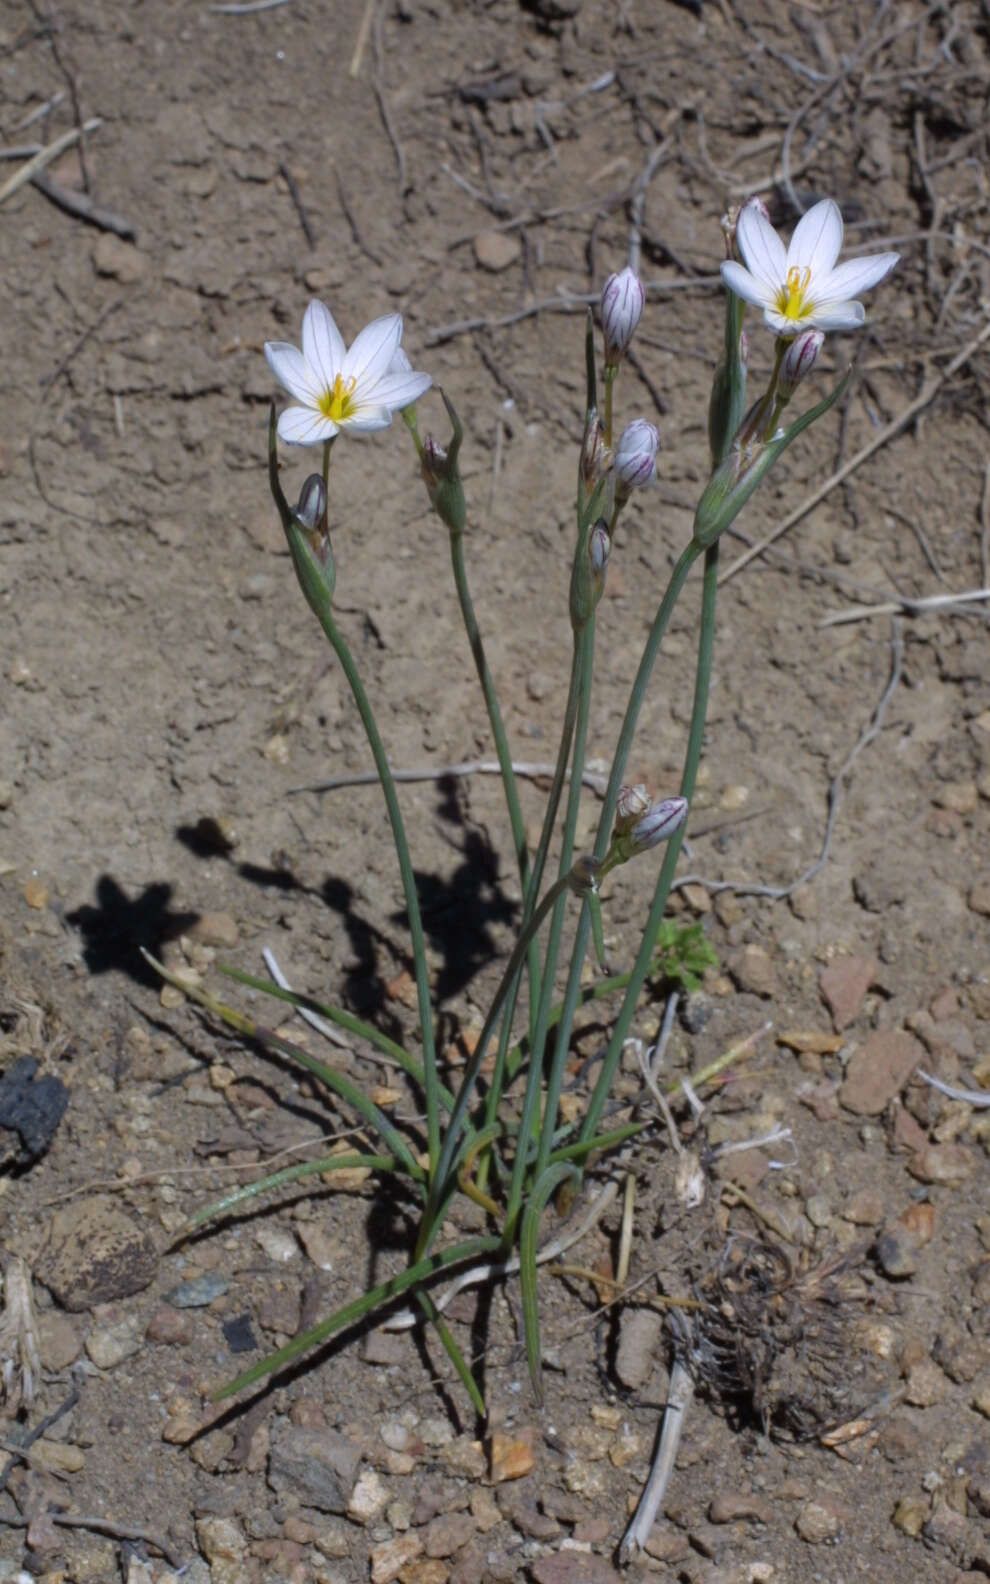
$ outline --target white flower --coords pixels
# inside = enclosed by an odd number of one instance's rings
[[[875,286],[891,272],[900,255],[886,252],[835,265],[844,239],[841,213],[835,201],[826,199],[813,206],[799,221],[787,250],[758,203],[748,202],[739,213],[735,241],[743,262],[727,261],[720,266],[725,284],[745,301],[763,309],[764,322],[777,335],[792,336],[809,329],[828,331],[854,329],[865,321],[865,310],[854,296]]]
[[[313,299],[306,310],[302,330],[302,351],[286,342],[265,343],[264,352],[272,373],[300,405],[287,407],[278,420],[278,434],[283,441],[303,445],[325,443],[342,430],[363,434],[389,427],[394,412],[412,404],[432,385],[432,376],[413,372],[401,348],[402,318],[397,313],[377,319],[362,329],[348,350],[330,312],[322,302]]]

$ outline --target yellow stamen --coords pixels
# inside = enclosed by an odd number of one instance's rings
[[[812,305],[805,301],[805,294],[810,283],[811,272],[809,267],[790,266],[787,273],[786,286],[779,291],[777,304],[779,312],[789,320],[798,321],[807,315]]]
[[[318,403],[319,410],[325,417],[338,424],[346,420],[351,414],[354,408],[353,393],[356,381],[353,377],[345,381],[342,373],[337,373],[333,386],[322,394]]]

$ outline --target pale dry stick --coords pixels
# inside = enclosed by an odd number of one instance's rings
[[[607,1181],[577,1225],[566,1229],[536,1253],[536,1264],[541,1265],[557,1258],[581,1240],[599,1221],[609,1208],[618,1194],[620,1177],[616,1174]],[[514,1256],[507,1261],[476,1266],[462,1273],[434,1302],[434,1307],[441,1313],[459,1293],[467,1288],[495,1281],[516,1273],[520,1267],[520,1257]],[[405,1331],[422,1323],[424,1319],[422,1311],[401,1310],[386,1321],[381,1329],[389,1331]]]
[[[31,111],[11,129],[14,131],[21,131],[45,117],[65,99],[65,91],[58,91],[55,95]]]
[[[42,151],[44,144],[33,143],[26,145],[8,147],[0,149],[0,160],[5,161],[30,158]]]
[[[891,650],[892,654],[890,675],[869,725],[857,741],[829,784],[827,795],[827,815],[824,837],[819,857],[794,881],[787,885],[778,887],[754,883],[725,881],[707,881],[702,875],[688,875],[674,882],[677,889],[692,884],[702,885],[712,894],[728,889],[739,895],[761,896],[773,900],[784,900],[815,877],[827,862],[842,793],[842,784],[859,754],[878,736],[882,728],[888,705],[901,679],[903,646],[899,622],[895,619],[892,624]]]
[[[674,1357],[659,1444],[649,1477],[632,1520],[623,1537],[618,1554],[620,1565],[625,1566],[642,1552],[661,1506],[673,1471],[685,1420],[694,1395],[694,1381],[679,1352]]]
[[[302,1019],[332,1043],[347,1050],[354,1050],[352,1046],[338,1029],[311,1009],[304,1006],[298,1006],[294,1009]],[[294,993],[289,982],[283,973],[271,949],[266,947],[262,953],[265,965],[271,977],[278,987],[287,992]],[[399,1064],[380,1054],[375,1058],[397,1067]]]
[[[990,336],[990,319],[980,332],[957,355],[944,370],[927,376],[918,394],[903,411],[874,436],[872,440],[837,470],[796,508],[768,535],[758,541],[732,563],[719,577],[719,586],[723,585],[800,521],[852,473],[887,443],[896,437],[934,398],[942,387]]]
[[[0,188],[0,205],[4,202],[25,184],[32,181],[36,175],[68,149],[79,142],[81,136],[93,132],[102,125],[102,118],[92,118],[80,128],[74,127],[50,144],[46,145],[34,156]]]
[[[367,0],[361,20],[353,54],[348,70],[349,77],[355,78],[359,75],[367,42],[370,35],[376,0]]]
[[[212,5],[207,9],[213,13],[231,15],[249,15],[277,8],[291,2],[288,0],[242,0],[242,3],[229,3]]]
[[[650,153],[635,184],[630,202],[630,229],[628,251],[628,265],[638,277],[640,271],[641,247],[641,229],[646,196],[649,185],[660,164],[669,156],[670,150],[667,142],[659,142]],[[681,113],[678,106],[677,115]]]
[[[916,1075],[935,1088],[950,1099],[967,1103],[979,1109],[990,1107],[990,1091],[978,1090],[970,1090],[948,1085],[941,1080],[921,1069],[916,1069]]]
[[[135,241],[138,233],[135,224],[126,218],[93,202],[87,193],[73,190],[64,186],[45,173],[37,171],[31,179],[32,185],[58,207],[75,218],[82,219],[125,240]]]
[[[880,604],[855,606],[843,611],[832,612],[819,622],[819,628],[829,628],[866,619],[885,614],[905,614],[914,616],[928,612],[949,609],[990,599],[990,586],[957,594],[947,594],[914,598],[906,596],[896,596]]]
[[[174,1177],[196,1177],[246,1171],[256,1172],[259,1165],[267,1168],[280,1159],[311,1147],[315,1149],[351,1138],[361,1141],[366,1137],[363,1127],[352,1127],[314,1138],[304,1139],[275,1151],[258,1162],[242,1162],[191,1167],[171,1167],[130,1177],[90,1180],[43,1202],[43,1209],[79,1196],[96,1192],[132,1190],[136,1186],[163,1182],[169,1185]]]
[[[502,774],[502,767],[497,761],[475,760],[419,769],[393,769],[393,777],[398,782],[414,782],[486,774]],[[376,784],[378,780],[377,772],[371,771],[330,778],[320,782],[289,788],[289,795],[304,793],[322,793],[355,786]],[[515,775],[527,779],[540,779],[552,776],[554,768],[551,764],[537,762],[512,762],[512,769]],[[593,765],[601,761],[593,761],[585,768],[581,783],[602,797],[606,789],[607,775],[602,771],[596,771]]]
[[[629,1274],[634,1226],[634,1217],[636,1186],[636,1180],[633,1172],[628,1172],[625,1178],[623,1196],[623,1207],[615,1270],[614,1286],[620,1291],[624,1288]]]
[[[374,13],[373,26],[374,69],[372,83],[382,122],[396,161],[399,198],[404,198],[412,185],[408,180],[405,154],[396,129],[384,82],[384,51],[383,28],[384,7],[380,5]]]
[[[184,1572],[187,1564],[183,1564],[177,1552],[163,1539],[152,1532],[138,1526],[121,1524],[98,1516],[79,1516],[49,1511],[45,1516],[58,1527],[87,1529],[115,1539],[139,1541],[156,1548],[175,1572]],[[13,1527],[26,1528],[31,1520],[18,1514],[14,1517],[6,1516],[4,1521]]]
[[[984,586],[990,585],[990,459],[985,465],[983,485],[980,507],[980,530],[979,547],[982,581]]]

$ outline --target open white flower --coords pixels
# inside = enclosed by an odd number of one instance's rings
[[[826,198],[812,207],[799,221],[787,250],[758,203],[749,202],[740,211],[736,229],[736,243],[743,262],[722,262],[721,271],[725,284],[743,300],[762,309],[765,324],[779,336],[794,336],[806,330],[834,331],[852,329],[864,324],[865,310],[855,295],[874,287],[890,273],[900,257],[895,253],[882,253],[836,264],[843,241],[843,220],[835,201]]]
[[[414,403],[432,384],[431,375],[413,372],[400,346],[403,326],[401,314],[386,315],[364,327],[348,350],[330,312],[322,302],[313,299],[305,312],[302,329],[302,351],[286,342],[265,343],[264,352],[272,373],[300,405],[287,407],[278,420],[278,435],[283,441],[303,445],[321,444],[333,438],[340,430],[366,434],[389,426],[394,412]]]

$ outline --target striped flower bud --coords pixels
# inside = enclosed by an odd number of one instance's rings
[[[821,330],[808,330],[795,337],[786,348],[781,364],[777,392],[778,397],[783,403],[790,400],[799,384],[816,365],[825,337]]]
[[[312,474],[306,480],[302,488],[297,506],[294,511],[294,516],[303,527],[311,531],[324,527],[327,507],[327,489],[320,474]]]
[[[601,316],[605,347],[605,364],[612,367],[619,364],[631,341],[640,320],[645,302],[645,290],[636,273],[628,266],[620,272],[610,275],[603,289],[601,300]]]
[[[626,426],[621,435],[615,453],[613,468],[619,498],[626,498],[633,489],[640,488],[650,483],[654,477],[657,452],[659,448],[659,434],[655,426],[643,419],[636,419]]]
[[[646,851],[669,839],[685,822],[688,811],[687,799],[678,796],[655,803],[630,827],[627,839],[632,853]]]

